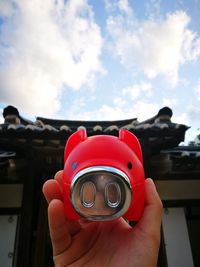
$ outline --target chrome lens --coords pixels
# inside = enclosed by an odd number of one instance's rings
[[[94,166],[83,170],[76,174],[72,181],[71,186],[71,198],[72,204],[74,208],[80,216],[84,217],[90,220],[94,220],[99,221],[104,220],[111,220],[122,216],[128,209],[130,205],[132,196],[132,191],[129,179],[125,173],[121,171],[116,168],[104,166]]]

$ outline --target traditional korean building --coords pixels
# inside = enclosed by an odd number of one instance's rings
[[[117,136],[120,128],[126,128],[139,138],[143,152],[145,173],[146,177],[153,177],[164,206],[163,214],[162,235],[158,266],[181,267],[200,266],[200,245],[199,241],[200,231],[200,146],[179,146],[185,137],[188,126],[172,122],[172,110],[167,107],[162,108],[154,117],[141,122],[134,118],[126,120],[110,121],[86,121],[56,120],[38,117],[34,122],[22,117],[16,107],[8,106],[3,110],[4,123],[0,125],[0,243],[0,265],[4,267],[32,267],[53,266],[51,246],[48,229],[47,214],[47,205],[41,190],[43,184],[47,179],[52,178],[57,171],[63,168],[63,152],[66,141],[72,133],[81,127],[85,127],[89,136],[100,134],[113,135]]]

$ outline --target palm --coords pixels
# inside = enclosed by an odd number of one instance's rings
[[[43,190],[48,202],[50,202],[48,211],[50,231],[53,247],[55,267],[62,267],[66,266],[75,267],[83,266],[92,267],[116,267],[120,266],[127,267],[135,267],[156,266],[157,255],[159,246],[161,215],[161,205],[158,196],[153,193],[154,188],[149,186],[149,195],[146,202],[149,202],[142,218],[138,224],[132,228],[125,220],[121,218],[108,222],[90,222],[81,220],[78,222],[70,222],[66,220],[64,213],[64,208],[62,200],[62,193],[59,187],[61,173],[53,180],[48,181],[44,187]],[[155,202],[153,205],[153,197]],[[155,204],[157,198],[157,206]],[[152,197],[152,203],[150,203],[151,199]]]
[[[61,266],[86,266],[90,267],[97,266],[140,266],[142,265],[137,264],[138,256],[142,254],[145,259],[146,254],[152,251],[153,246],[151,242],[144,247],[145,240],[143,234],[140,229],[137,228],[137,225],[133,230],[123,219],[119,219],[112,222],[105,222],[99,223],[95,222],[84,225],[82,229],[76,234],[72,236],[70,245],[61,253],[54,257],[56,265]]]

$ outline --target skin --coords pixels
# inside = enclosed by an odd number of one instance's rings
[[[158,254],[160,242],[160,232],[162,212],[162,203],[159,197],[152,179],[149,178],[145,180],[145,206],[143,215],[139,222],[133,228],[122,218],[107,222],[90,222],[82,219],[78,221],[67,221],[64,212],[61,181],[63,171],[59,171],[53,179],[46,181],[43,187],[43,192],[49,205],[48,208],[48,215],[50,234],[52,242],[55,267],[82,267],[80,266],[94,267],[155,267],[157,263]]]

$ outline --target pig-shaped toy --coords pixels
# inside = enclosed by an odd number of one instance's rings
[[[65,213],[68,220],[77,220],[81,218],[85,218],[89,220],[98,221],[106,221],[115,219],[122,216],[126,219],[133,221],[138,221],[142,215],[144,207],[144,174],[142,154],[141,148],[138,139],[132,133],[125,129],[121,129],[118,137],[107,135],[99,135],[87,137],[86,129],[82,128],[70,136],[65,147],[64,158],[63,189]]]

